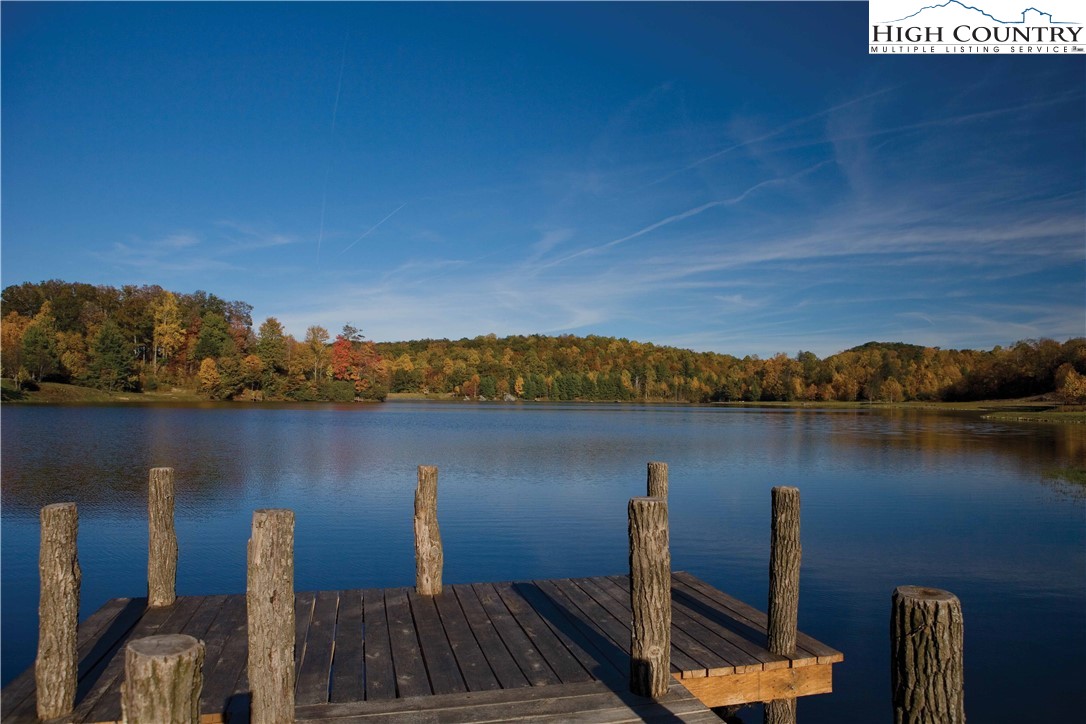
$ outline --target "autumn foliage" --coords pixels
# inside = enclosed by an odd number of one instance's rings
[[[22,383],[45,380],[78,382],[110,389],[148,389],[169,384],[196,389],[216,400],[242,395],[268,399],[327,400],[384,399],[389,392],[451,394],[475,399],[683,401],[931,401],[1011,398],[1049,394],[1070,404],[1086,404],[1086,339],[1024,341],[987,351],[950,350],[899,343],[868,343],[821,359],[810,351],[764,358],[692,351],[622,339],[594,336],[482,336],[471,339],[373,343],[348,324],[334,339],[323,326],[310,326],[301,342],[289,335],[275,318],[267,318],[254,333],[250,304],[227,301],[202,291],[182,295],[154,286],[116,288],[54,281],[5,287],[0,312],[0,367],[3,375]]]

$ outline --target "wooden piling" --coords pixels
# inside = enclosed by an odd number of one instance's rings
[[[797,487],[779,486],[772,489],[772,510],[768,610],[768,648],[771,653],[787,656],[794,655],[796,647],[801,557],[800,526],[800,493]],[[796,720],[796,698],[784,698],[768,702],[765,708],[765,724],[794,724]]]
[[[965,722],[963,668],[963,616],[960,602],[956,596],[944,590],[913,586],[897,587],[892,596],[891,627],[891,677],[895,724],[960,724]]]
[[[419,465],[414,506],[414,526],[416,569],[416,590],[419,595],[439,595],[442,591],[443,550],[437,515],[437,491],[438,471],[437,467]]]
[[[668,464],[664,462],[648,462],[647,467],[647,495],[650,497],[658,497],[667,500],[669,491]]]
[[[294,512],[283,509],[254,510],[251,536],[248,545],[247,601],[248,639],[248,675],[251,693],[251,721],[255,724],[290,722],[294,720],[295,694],[294,646],[295,642],[294,547]]]
[[[630,500],[628,507],[630,551],[630,595],[632,612],[630,686],[634,694],[659,699],[667,693],[670,681],[671,581],[667,501],[658,497],[635,497]]]
[[[77,631],[81,578],[77,552],[78,512],[74,502],[46,505],[40,512],[41,539],[39,561],[40,588],[39,611],[39,645],[35,663],[36,707],[38,718],[45,720],[63,716],[73,711],[77,685]]]
[[[146,637],[132,641],[125,647],[125,678],[121,688],[122,721],[126,724],[160,724],[166,722],[180,724],[197,724],[200,719],[200,700],[203,678],[202,670],[205,652],[205,643],[183,633]]]
[[[149,543],[148,554],[148,606],[153,607],[163,607],[172,605],[176,599],[176,582],[178,555],[178,547],[174,519],[175,495],[173,468],[152,468],[149,475],[148,498]]]

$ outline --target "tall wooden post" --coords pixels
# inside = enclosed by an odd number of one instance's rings
[[[416,590],[419,595],[439,595],[442,591],[443,551],[437,516],[437,492],[438,470],[436,466],[419,466],[418,467],[418,480],[414,506],[414,527],[416,570]]]
[[[647,495],[650,497],[658,497],[667,500],[669,491],[668,468],[668,464],[664,462],[648,462],[647,467],[648,476],[647,479]]]
[[[630,500],[628,507],[629,522],[631,603],[632,613],[630,687],[634,694],[660,699],[667,693],[670,681],[671,579],[667,501],[658,497],[635,497]]]
[[[125,679],[121,688],[122,721],[126,724],[159,724],[165,722],[180,724],[197,724],[200,719],[199,707],[203,678],[202,670],[205,652],[205,643],[183,633],[146,637],[132,641],[125,647]]]
[[[295,639],[294,550],[294,512],[284,509],[254,510],[251,536],[248,545],[247,601],[248,631],[248,675],[252,697],[251,706],[251,721],[255,724],[273,724],[294,721],[295,692],[294,643]]]
[[[895,724],[961,724],[965,721],[963,669],[963,616],[960,602],[956,596],[944,590],[913,586],[902,586],[895,589],[892,598],[891,625],[891,675]]]
[[[153,607],[171,606],[176,598],[176,581],[178,554],[178,547],[174,521],[175,494],[174,481],[174,470],[170,468],[152,468],[149,475],[148,498],[149,541],[148,558],[148,606]]]
[[[43,720],[64,716],[74,709],[77,684],[77,631],[81,576],[77,553],[78,513],[76,503],[69,502],[43,506],[40,515],[41,536],[39,562],[40,586],[39,615],[39,640],[37,657],[35,662],[36,706],[38,717]]]
[[[794,655],[796,647],[801,557],[800,528],[800,493],[797,487],[779,486],[772,489],[772,510],[768,613],[768,651],[780,655]],[[765,705],[765,724],[794,724],[796,720],[796,698],[772,700]]]

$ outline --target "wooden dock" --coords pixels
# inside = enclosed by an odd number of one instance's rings
[[[619,721],[662,719],[698,722],[719,720],[707,708],[830,692],[833,666],[843,654],[800,633],[794,657],[772,655],[766,648],[766,615],[688,574],[676,572],[672,577],[671,669],[675,681],[666,697],[657,701],[629,694],[631,616],[628,576],[446,586],[438,596],[420,596],[411,588],[327,591],[296,594],[296,714],[299,721],[423,720],[428,721],[560,720]],[[146,599],[113,599],[81,624],[78,633],[78,689],[72,722],[113,722],[121,719],[119,686],[124,677],[123,645],[129,640],[157,634],[185,633],[207,642],[201,709],[202,722],[248,721],[246,600],[244,594],[199,597],[181,596],[170,607],[146,608]],[[36,722],[33,668],[3,689],[0,719],[4,722]]]

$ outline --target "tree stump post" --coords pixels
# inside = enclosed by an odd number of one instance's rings
[[[419,465],[418,470],[418,481],[414,504],[414,533],[416,568],[416,590],[419,595],[439,595],[442,591],[443,551],[437,515],[437,491],[438,471],[437,467]]]
[[[197,724],[200,719],[199,707],[203,678],[202,670],[205,652],[204,642],[182,633],[146,637],[130,642],[125,649],[125,678],[121,688],[122,721],[126,724]]]
[[[963,619],[960,601],[955,595],[943,590],[913,586],[900,586],[893,592],[891,618],[891,677],[895,724],[960,724],[964,723]]]
[[[178,556],[178,547],[174,519],[175,495],[173,468],[152,468],[149,475],[148,498],[149,553],[148,558],[148,606],[153,607],[171,606],[176,600],[176,580]]]
[[[635,497],[630,500],[628,507],[630,552],[630,592],[632,613],[630,687],[634,694],[658,699],[666,695],[670,683],[671,577],[667,501],[658,497]]]
[[[771,489],[772,510],[768,608],[768,650],[775,654],[789,656],[795,654],[797,634],[801,555],[800,530],[800,491],[796,487],[780,486]],[[796,720],[796,698],[774,700],[767,703],[765,709],[765,724],[794,724]]]
[[[283,509],[254,510],[251,536],[248,544],[247,601],[248,640],[248,675],[251,693],[251,721],[255,724],[275,724],[294,721],[295,691],[294,643],[295,639],[294,550],[294,512]]]
[[[78,511],[74,501],[44,506],[40,513],[41,538],[39,560],[40,591],[39,610],[39,644],[35,663],[36,707],[38,717],[44,720],[64,716],[74,709],[77,684],[77,632],[81,579],[77,551]]]
[[[658,497],[667,500],[669,491],[668,464],[664,462],[648,462],[647,467],[647,495],[650,497]]]

